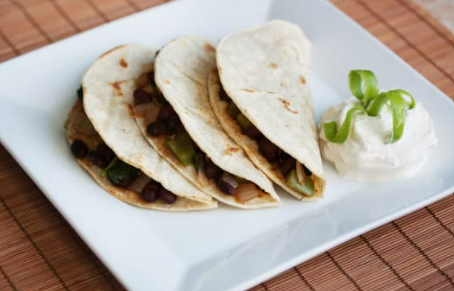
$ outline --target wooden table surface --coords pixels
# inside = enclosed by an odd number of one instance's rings
[[[257,290],[454,290],[454,198],[452,195],[440,201],[352,240],[291,269],[270,280],[250,289]],[[0,290],[120,290],[124,289],[95,256],[50,203],[4,148],[0,144]],[[426,12],[408,0],[331,0],[334,4],[358,22],[449,96],[454,99],[454,39],[450,33]],[[120,17],[163,3],[163,0],[0,0],[0,62]]]

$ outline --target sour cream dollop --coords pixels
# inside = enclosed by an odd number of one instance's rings
[[[390,143],[393,125],[392,113],[388,104],[383,107],[379,116],[369,116],[365,114],[358,114],[353,118],[351,130],[346,141],[342,144],[329,142],[324,133],[323,124],[329,122],[336,121],[339,127],[343,122],[348,110],[354,106],[360,105],[360,101],[354,97],[352,97],[339,105],[330,108],[323,113],[319,126],[321,151],[324,158],[332,162],[341,176],[349,180],[371,183],[381,183],[413,176],[422,168],[432,150],[438,142],[430,116],[421,103],[417,103],[415,107],[407,111],[403,136],[398,141]]]

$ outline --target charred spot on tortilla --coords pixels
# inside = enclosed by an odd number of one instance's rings
[[[121,84],[127,81],[117,81],[109,84],[114,88],[115,95],[119,97],[122,97],[123,95],[122,89],[121,88]]]
[[[216,50],[215,49],[212,45],[207,43],[204,47],[207,52],[211,53],[215,53]]]
[[[164,81],[166,84],[170,84],[170,81],[167,79],[166,79]]]
[[[240,148],[236,147],[228,147],[226,150],[226,154],[228,155],[232,155],[232,154],[237,152],[240,151]]]
[[[242,91],[252,93],[256,92],[252,89],[242,89]]]
[[[298,112],[292,109],[291,109],[290,105],[291,106],[290,102],[289,102],[286,100],[280,97],[278,98],[279,100],[283,105],[286,110],[294,114],[297,114]]]
[[[304,85],[306,84],[306,79],[302,76],[300,76],[300,83]]]
[[[121,67],[126,68],[128,67],[128,63],[122,58],[121,60],[120,58],[119,64]]]
[[[299,62],[300,58],[299,60],[299,54],[296,48],[295,47],[291,47],[292,51],[295,53],[297,61],[298,60]]]
[[[269,67],[273,69],[277,69],[278,67],[278,65],[276,63],[272,62],[269,64]]]
[[[272,91],[267,91],[267,93],[272,94],[276,94]]]

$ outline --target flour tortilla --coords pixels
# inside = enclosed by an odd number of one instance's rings
[[[288,22],[276,20],[269,22],[262,26],[229,35],[220,42],[216,54],[218,71],[220,80],[227,94],[241,111],[257,128],[263,135],[285,152],[301,163],[313,173],[312,177],[315,185],[315,193],[310,196],[303,195],[289,188],[285,183],[285,178],[279,170],[273,168],[270,163],[259,153],[257,142],[241,133],[241,129],[226,112],[226,102],[220,100],[217,88],[219,80],[214,72],[210,79],[211,93],[210,97],[212,105],[221,123],[230,136],[243,148],[254,163],[258,167],[272,180],[294,196],[305,201],[315,200],[322,197],[325,184],[325,177],[323,171],[315,122],[310,86],[310,56],[311,44],[299,27]]]
[[[142,201],[137,193],[115,187],[108,181],[90,164],[85,161],[79,160],[80,164],[110,193],[126,202],[142,207],[153,209],[169,211],[184,211],[214,208],[218,205],[213,199],[199,190],[185,179],[157,154],[149,145],[143,137],[132,115],[133,92],[136,79],[141,75],[143,71],[151,68],[154,57],[154,51],[137,45],[124,45],[116,48],[102,55],[86,72],[82,80],[83,94],[83,105],[85,113],[102,140],[109,146],[122,161],[141,170],[145,174],[161,184],[165,188],[179,197],[174,204],[168,205],[159,201],[148,203]],[[73,140],[68,129],[68,136],[69,142]],[[70,114],[68,128],[72,127]]]
[[[162,140],[146,136],[158,152],[162,155],[184,175],[199,185],[199,187],[216,199],[232,206],[249,209],[255,209],[280,205],[280,199],[275,192],[272,184],[263,173],[254,167],[241,148],[223,131],[210,106],[207,88],[208,77],[211,71],[215,69],[215,50],[213,46],[208,40],[198,37],[189,36],[173,40],[161,49],[155,61],[155,81],[160,90],[179,116],[186,130],[193,140],[206,155],[219,167],[229,173],[245,179],[254,183],[262,189],[266,194],[242,203],[237,202],[233,196],[224,194],[212,181],[208,186],[203,186],[198,182],[196,173],[192,165],[182,166],[166,148]],[[145,124],[139,120],[139,124],[145,134]]]

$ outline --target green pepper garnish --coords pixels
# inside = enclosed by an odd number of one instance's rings
[[[353,95],[360,100],[361,100],[364,107],[367,107],[370,101],[378,96],[379,92],[378,82],[376,77],[373,72],[366,70],[352,70],[349,74],[349,83],[350,89]]]
[[[295,169],[294,169],[289,172],[289,173],[286,178],[286,185],[288,186],[295,191],[309,196],[314,194],[314,184],[312,179],[304,174],[304,183],[302,184],[299,183]]]
[[[335,121],[323,124],[326,138],[331,142],[336,143],[344,143],[348,137],[354,115],[361,113],[366,113],[365,108],[358,106],[356,106],[347,111],[346,117],[340,129],[341,130],[337,130],[337,124]]]
[[[236,118],[239,113],[240,115],[240,112],[236,105],[232,102],[234,101],[229,101],[228,104],[227,111],[229,115],[233,118]]]
[[[189,165],[193,162],[195,154],[195,148],[191,138],[186,131],[179,132],[172,138],[167,139],[165,143],[179,161],[185,166]]]
[[[253,125],[247,118],[246,116],[241,113],[239,113],[236,118],[237,123],[238,123],[243,130],[246,130],[252,127]]]
[[[344,122],[338,132],[336,122],[325,123],[324,126],[325,135],[330,142],[337,143],[343,143],[348,138],[353,116],[358,113],[366,113],[370,116],[379,116],[383,106],[389,102],[393,117],[393,131],[390,143],[395,142],[399,140],[403,133],[406,113],[407,109],[412,109],[415,105],[415,101],[411,94],[405,91],[400,89],[379,93],[378,82],[373,72],[364,70],[352,70],[349,75],[349,83],[352,94],[361,101],[362,106],[355,106],[348,111]]]
[[[128,164],[122,161],[117,158],[116,157],[106,169],[106,173],[107,177],[115,186],[126,187],[133,181],[138,177],[139,170]]]

